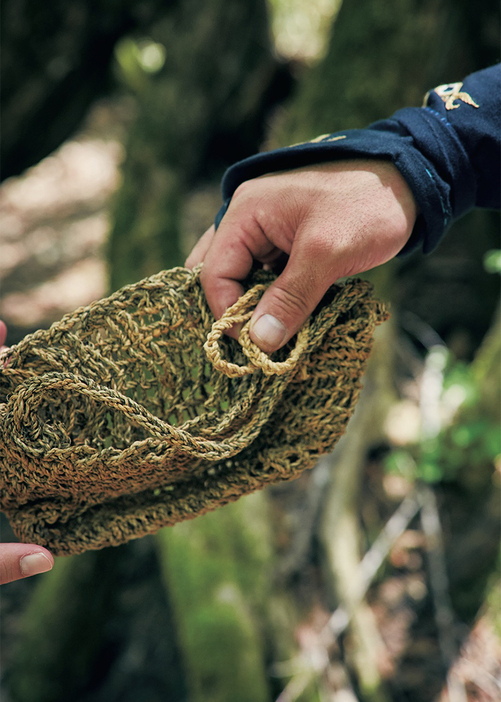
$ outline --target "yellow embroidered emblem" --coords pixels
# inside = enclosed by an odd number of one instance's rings
[[[463,85],[462,81],[457,83],[446,84],[436,87],[433,92],[434,92],[444,101],[446,110],[457,109],[461,105],[454,101],[459,100],[473,107],[478,108],[479,106],[467,92],[461,91]],[[429,92],[425,98],[425,104],[426,104],[429,94]]]
[[[324,142],[332,142],[344,139],[347,137],[345,135],[337,136],[332,136],[328,134],[323,134],[309,141],[305,142],[301,142],[293,144],[288,147],[289,148],[306,144]]]
[[[331,142],[341,140],[346,138],[346,136],[345,135],[337,136],[330,136],[329,134],[325,134],[317,137],[313,139],[309,142],[307,143],[316,143],[324,141],[325,142]]]

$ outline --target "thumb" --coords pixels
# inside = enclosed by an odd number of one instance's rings
[[[54,561],[52,554],[46,549],[33,544],[11,543],[0,543],[0,584],[4,584],[22,578],[48,571],[53,567]]]
[[[291,255],[288,264],[282,273],[273,283],[264,294],[257,306],[251,319],[250,332],[250,339],[264,351],[269,353],[283,347],[300,328],[314,310],[334,280],[328,275],[327,271],[308,267]]]
[[[5,324],[1,319],[0,321],[0,348],[4,346],[6,340],[7,334],[7,329]]]

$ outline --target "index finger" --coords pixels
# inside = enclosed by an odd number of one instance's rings
[[[214,236],[205,257],[204,263],[201,273],[201,281],[210,307],[216,318],[221,317],[225,310],[237,301],[244,291],[241,282],[249,275],[254,261],[266,257],[274,248],[258,225],[247,225],[231,216],[225,216]]]

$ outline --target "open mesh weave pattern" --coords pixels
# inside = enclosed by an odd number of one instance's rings
[[[178,267],[152,276],[65,317],[49,329],[31,334],[0,358],[0,504],[19,539],[47,546],[58,556],[118,544],[209,511],[266,485],[292,478],[313,465],[319,455],[331,449],[345,430],[360,391],[360,381],[371,347],[374,327],[386,317],[381,304],[372,298],[370,284],[356,279],[332,288],[293,342],[269,357],[250,342],[247,321],[272,275],[262,271],[255,273],[244,296],[216,323],[207,305],[197,272]],[[225,336],[222,331],[236,322],[245,323],[238,342]]]

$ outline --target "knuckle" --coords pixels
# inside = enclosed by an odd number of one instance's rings
[[[280,313],[279,318],[284,318],[288,319],[293,317],[302,316],[307,316],[311,310],[311,296],[306,289],[300,287],[296,281],[284,283],[278,283],[275,288],[274,305]]]
[[[335,237],[331,231],[319,231],[315,236],[310,238],[304,245],[304,255],[306,259],[324,264],[326,261],[335,255],[336,247]]]
[[[256,188],[256,184],[255,180],[245,180],[237,186],[232,196],[232,202],[236,202],[247,198],[254,193]]]

